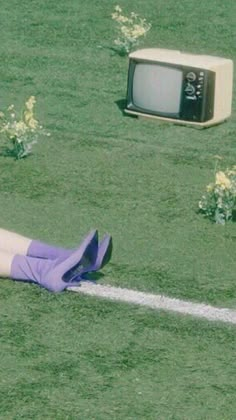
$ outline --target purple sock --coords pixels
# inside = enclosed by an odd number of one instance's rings
[[[73,254],[77,249],[67,249],[60,247],[52,246],[45,243],[39,241],[33,240],[31,242],[27,252],[27,256],[37,258],[52,260],[57,260],[58,262],[62,262]],[[98,231],[94,229],[94,237],[91,246],[85,251],[83,255],[83,260],[82,262],[85,268],[89,266],[94,265],[97,257],[98,247]],[[84,238],[83,243],[91,237],[91,232]]]
[[[64,259],[70,256],[76,250],[72,249],[68,249],[47,244],[36,240],[32,240],[29,247],[27,252],[27,256],[48,259],[52,260],[60,258],[60,259]]]

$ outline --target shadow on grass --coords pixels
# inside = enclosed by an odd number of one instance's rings
[[[1,147],[0,148],[0,156],[3,157],[12,157],[14,156],[12,150],[11,150],[8,148],[3,146]]]
[[[110,46],[102,45],[98,48],[100,48],[105,49],[109,51],[111,56],[115,56],[127,58],[129,54],[126,50],[119,48]]]
[[[104,274],[100,272],[88,272],[90,273],[86,273],[83,275],[83,279],[88,281],[95,282],[99,281],[100,279],[104,277]]]
[[[16,152],[16,151],[7,147],[2,146],[1,148],[0,146],[0,157],[6,157],[13,158],[15,160],[19,160],[19,157],[17,157]],[[26,156],[21,156],[20,159],[24,158],[27,156],[25,155]]]
[[[195,213],[198,215],[202,215],[204,218],[209,220],[211,224],[216,224],[216,220],[213,214],[211,217],[206,214],[203,209],[197,209]],[[226,221],[223,218],[224,222],[222,224],[224,225],[226,223],[234,223],[235,225],[236,219],[236,209],[233,209],[232,211],[232,215],[230,219]],[[230,235],[225,236],[228,237],[230,237]],[[236,240],[236,235],[235,238],[234,236],[235,240]],[[220,224],[222,223],[217,223]]]
[[[133,118],[137,119],[137,116],[136,115],[126,114],[125,111],[126,106],[127,102],[126,99],[120,99],[114,102],[116,103],[116,104],[119,109],[122,113],[124,117]]]

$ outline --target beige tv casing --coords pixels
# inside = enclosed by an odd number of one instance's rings
[[[161,63],[191,67],[201,70],[209,70],[215,73],[214,105],[213,116],[210,120],[202,122],[189,121],[173,118],[152,115],[133,110],[125,109],[126,113],[136,115],[140,117],[156,119],[164,121],[193,126],[201,128],[208,127],[224,121],[230,117],[232,108],[233,75],[233,60],[215,56],[205,55],[198,55],[186,53],[176,50],[153,48],[148,49],[141,49],[129,54],[129,60],[134,60],[147,63]]]

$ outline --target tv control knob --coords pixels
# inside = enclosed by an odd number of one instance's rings
[[[186,79],[190,82],[192,82],[196,80],[197,76],[194,72],[188,72],[186,76]]]
[[[195,93],[195,87],[190,84],[187,84],[186,88],[185,89],[185,93],[189,96],[194,95]]]

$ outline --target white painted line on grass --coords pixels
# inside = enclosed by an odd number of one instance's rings
[[[185,301],[179,299],[169,298],[161,295],[157,295],[128,289],[102,285],[91,283],[93,282],[81,282],[81,285],[77,287],[70,287],[68,290],[88,295],[116,301],[120,301],[148,307],[153,309],[169,311],[197,317],[204,318],[210,321],[216,321],[236,324],[236,310],[225,308],[219,308],[204,304]]]

